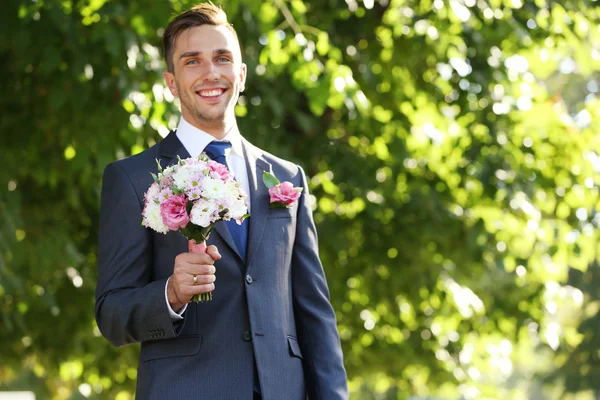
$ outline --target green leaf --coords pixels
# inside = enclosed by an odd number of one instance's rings
[[[252,215],[250,214],[246,214],[242,216],[241,219],[244,220],[247,218],[248,218]]]
[[[264,173],[263,171],[263,181],[264,183],[269,189],[280,184],[280,182],[274,175],[270,173],[265,171]]]

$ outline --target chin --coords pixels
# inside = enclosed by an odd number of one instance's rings
[[[214,125],[223,123],[225,120],[225,113],[221,112],[217,113],[201,113],[203,114],[196,113],[195,116],[196,120],[201,121],[202,121],[207,124]]]

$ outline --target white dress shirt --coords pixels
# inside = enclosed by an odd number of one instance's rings
[[[249,212],[250,211],[249,183],[247,170],[242,147],[242,138],[236,125],[235,124],[221,141],[230,142],[232,145],[231,149],[226,150],[226,160],[232,175],[241,184],[244,191],[248,196],[246,200]],[[182,116],[176,131],[176,135],[192,158],[201,154],[209,143],[216,140],[213,136],[197,128],[186,121]],[[175,321],[183,319],[182,314],[186,310],[187,304],[177,313],[172,310],[168,301],[167,289],[168,285],[168,279],[165,288],[165,296],[171,320]]]

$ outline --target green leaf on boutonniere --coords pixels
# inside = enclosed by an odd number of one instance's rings
[[[151,173],[151,175],[153,178],[155,183],[159,183],[159,180],[157,175],[153,173]]]
[[[159,159],[155,159],[156,163],[157,163],[158,171],[161,172],[163,171],[163,169],[160,163],[160,160]]]
[[[270,173],[265,171],[264,173],[263,171],[263,181],[264,183],[269,189],[280,184],[280,182],[274,175]]]
[[[284,204],[285,203],[277,202],[272,202],[274,203],[270,203],[270,208],[290,208]]]

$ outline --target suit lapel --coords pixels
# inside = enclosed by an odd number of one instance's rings
[[[239,254],[237,247],[225,222],[221,221],[221,222],[216,223],[213,232],[216,232],[231,249],[235,255],[236,255],[240,262],[237,264],[241,267],[244,262],[243,258]]]
[[[161,160],[165,160],[167,163],[161,163],[162,167],[164,168],[168,166],[173,165],[178,161],[178,156],[183,159],[191,157],[190,155],[176,135],[175,131],[171,131],[160,143],[160,154]],[[220,222],[216,224],[212,234],[217,233],[222,239],[231,249],[242,264],[243,260],[239,254],[232,237],[225,223]]]
[[[163,168],[169,165],[173,165],[177,160],[177,155],[181,158],[189,158],[190,155],[183,145],[179,140],[176,135],[175,131],[171,131],[160,143],[160,158],[167,160],[167,165],[162,165]]]
[[[242,140],[248,176],[250,193],[251,211],[251,215],[249,219],[248,250],[246,268],[250,267],[261,241],[266,225],[266,219],[268,215],[269,207],[269,197],[268,190],[262,181],[263,172],[271,172],[271,166],[262,156],[261,152],[244,139]]]

